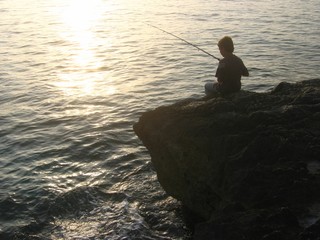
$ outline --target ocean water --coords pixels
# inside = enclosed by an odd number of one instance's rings
[[[267,0],[263,1],[249,0],[187,0],[183,1],[161,0],[14,0],[0,0],[0,7],[0,155],[0,239],[188,239],[190,231],[186,225],[180,203],[165,194],[158,182],[147,151],[132,131],[132,126],[143,112],[161,105],[173,103],[183,98],[204,96],[203,84],[213,80],[218,61],[173,37],[147,24],[151,24],[173,33],[219,57],[219,52],[216,46],[217,40],[226,35],[233,37],[235,44],[235,53],[243,59],[250,72],[250,77],[242,79],[243,89],[260,92],[268,91],[282,81],[293,82],[320,77],[320,67],[320,2],[316,0]]]

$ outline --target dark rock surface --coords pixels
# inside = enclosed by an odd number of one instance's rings
[[[149,151],[160,182],[167,193],[179,200],[204,220],[195,226],[194,239],[233,240],[249,239],[280,240],[316,240],[320,239],[320,93],[320,79],[314,79],[293,84],[281,83],[270,93],[256,93],[243,91],[227,96],[213,96],[200,99],[188,99],[170,106],[164,106],[143,114],[134,126],[134,130]]]

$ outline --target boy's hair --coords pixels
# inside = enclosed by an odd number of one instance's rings
[[[218,43],[218,47],[221,48],[222,48],[229,52],[233,53],[234,49],[234,46],[232,38],[228,36],[226,36],[222,38]]]

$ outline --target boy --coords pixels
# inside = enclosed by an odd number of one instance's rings
[[[243,62],[240,58],[233,54],[234,49],[234,45],[232,40],[229,36],[225,36],[218,42],[218,46],[221,54],[224,58],[220,61],[216,73],[215,77],[217,77],[217,82],[213,83],[206,83],[205,88],[206,94],[214,93],[215,92],[219,92],[223,94],[227,94],[236,92],[241,89],[241,76],[249,76],[249,72]]]

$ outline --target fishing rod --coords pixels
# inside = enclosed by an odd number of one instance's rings
[[[159,30],[172,36],[188,44],[189,45],[190,45],[201,51],[219,61],[221,60],[208,52],[202,49],[196,45],[174,34],[160,28],[151,24],[147,23],[146,24],[148,25]]]

